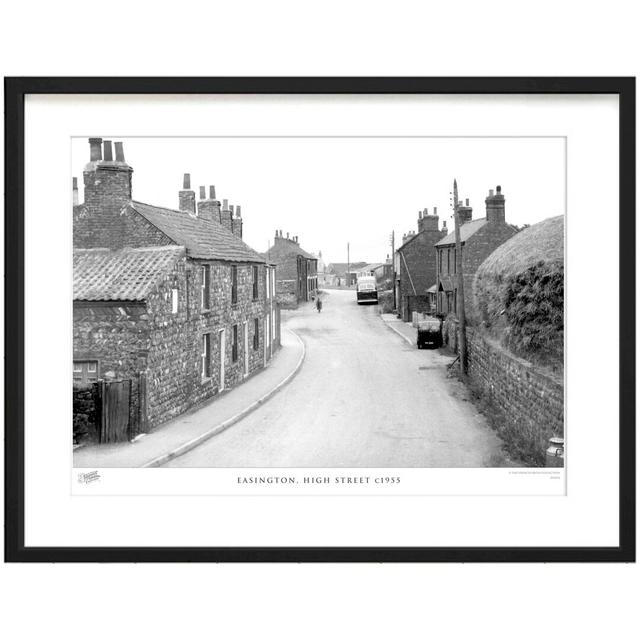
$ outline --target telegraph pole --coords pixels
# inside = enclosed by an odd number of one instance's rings
[[[391,234],[392,262],[392,278],[393,300],[393,306],[394,312],[397,308],[396,291],[396,283],[395,260],[395,232],[393,229]]]
[[[347,274],[346,272],[347,280],[347,287],[349,287],[351,282],[350,275],[350,245],[348,241],[347,246]]]
[[[455,232],[456,260],[457,284],[457,295],[456,302],[460,336],[459,339],[459,354],[461,366],[461,371],[464,377],[467,375],[467,352],[466,329],[465,299],[464,294],[464,283],[462,267],[462,259],[460,229],[458,194],[457,183],[454,178],[453,189],[453,201]]]

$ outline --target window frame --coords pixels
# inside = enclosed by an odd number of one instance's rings
[[[238,269],[237,265],[231,265],[231,304],[233,305],[237,304],[238,300]]]
[[[210,297],[211,282],[210,265],[206,264],[202,266],[201,296],[201,309],[203,313],[210,310]]]
[[[252,274],[253,296],[253,301],[259,300],[259,267],[256,265],[252,265]]]

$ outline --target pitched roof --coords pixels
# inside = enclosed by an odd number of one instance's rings
[[[461,242],[465,242],[467,240],[488,222],[485,218],[468,221],[460,226],[460,236]],[[445,246],[455,244],[455,230],[436,243],[435,246]]]
[[[280,239],[271,246],[268,251],[260,255],[272,262],[277,262],[285,260],[290,257],[299,255],[309,259],[318,260],[318,258],[303,249],[295,242],[292,240],[284,238]]]
[[[357,271],[368,264],[365,262],[356,262],[354,263],[330,263],[327,268],[327,271],[336,275],[344,275],[347,270],[348,265],[351,272]]]
[[[184,247],[168,246],[156,247],[130,248],[117,250],[103,249],[75,249],[73,255],[73,286],[74,300],[95,301],[138,301],[145,300],[157,282],[174,268],[177,261],[185,255]]]
[[[177,244],[186,247],[188,256],[195,258],[231,261],[254,262],[264,263],[265,259],[230,231],[217,222],[192,216],[185,212],[150,205],[132,200],[128,205],[155,226]]]

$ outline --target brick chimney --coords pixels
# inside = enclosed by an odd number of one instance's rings
[[[90,161],[85,165],[83,173],[84,185],[84,202],[89,217],[100,216],[100,225],[96,226],[96,235],[100,234],[98,227],[108,226],[110,222],[117,222],[120,211],[132,198],[132,175],[133,169],[125,162],[122,143],[116,143],[117,156],[114,162],[113,157],[112,141],[104,141],[100,138],[89,138],[90,152]],[[101,239],[96,236],[96,242]],[[104,148],[104,160],[102,152]]]
[[[73,177],[72,181],[73,191],[73,206],[77,206],[79,203],[79,195],[78,188],[77,177]]]
[[[460,220],[460,224],[464,224],[467,222],[471,221],[472,217],[472,208],[469,204],[469,199],[467,198],[464,205],[460,204],[458,207],[459,218]]]
[[[243,228],[243,224],[241,212],[241,206],[237,205],[235,213],[235,216],[232,221],[232,231],[237,237],[242,238]]]
[[[418,233],[424,232],[426,231],[430,232],[434,231],[438,232],[439,218],[436,212],[438,210],[434,207],[434,213],[430,215],[427,208],[424,208],[418,220]]]
[[[233,214],[232,210],[229,206],[227,199],[223,199],[222,209],[220,213],[221,217],[221,222],[222,226],[230,232],[233,232],[233,225],[232,218]]]
[[[183,190],[179,191],[179,210],[194,215],[196,214],[196,205],[195,192],[191,190],[190,179],[190,174],[185,172],[183,180]]]
[[[197,207],[198,213],[198,217],[204,219],[211,221],[220,222],[220,202],[216,200],[215,191],[215,186],[210,185],[209,190],[209,198],[206,197],[206,190],[204,186],[200,186],[200,200]]]
[[[486,218],[489,223],[505,223],[505,200],[504,196],[501,192],[501,186],[497,186],[495,196],[493,190],[490,190],[488,196],[485,200],[486,208]]]

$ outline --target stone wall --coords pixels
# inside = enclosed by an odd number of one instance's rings
[[[98,360],[98,377],[106,379],[133,379],[132,421],[137,414],[137,374],[144,371],[147,375],[147,428],[156,426],[215,396],[220,391],[220,330],[225,328],[225,389],[232,388],[264,366],[264,322],[269,305],[265,298],[266,284],[266,270],[264,265],[258,265],[258,297],[254,301],[252,264],[237,264],[238,302],[231,304],[231,263],[182,260],[154,289],[146,304],[104,303],[75,303],[74,308],[74,360]],[[205,333],[210,333],[211,357],[211,377],[202,378],[202,340]],[[204,309],[201,304],[202,266],[208,263],[210,271],[210,309]],[[236,362],[232,357],[233,325],[238,325],[238,345]],[[244,329],[248,331],[248,371],[245,372]],[[178,312],[173,314],[173,290],[178,295]],[[259,332],[257,348],[253,348],[256,318]],[[281,344],[277,333],[274,337],[275,346]]]
[[[297,280],[284,280],[278,279],[276,282],[276,299],[280,307],[286,309],[296,309],[298,305],[297,290]]]
[[[232,388],[264,366],[264,329],[263,320],[267,312],[266,289],[266,270],[264,265],[258,265],[258,299],[253,299],[252,264],[236,264],[238,289],[236,304],[231,303],[232,264],[208,261],[190,261],[175,274],[170,275],[149,299],[149,312],[153,319],[147,379],[149,418],[154,425],[176,416],[218,394],[221,388],[220,371],[221,356],[225,361],[224,389]],[[201,302],[201,289],[204,265],[210,268],[210,309],[203,308]],[[204,334],[210,334],[210,377],[202,378],[202,347]],[[237,360],[232,359],[234,324],[238,327]],[[174,287],[178,292],[178,313],[172,313],[172,296]],[[248,334],[248,371],[245,373],[245,329]],[[220,353],[220,331],[225,329],[225,354]],[[254,349],[255,319],[258,319],[258,348]]]
[[[547,371],[509,353],[497,344],[487,339],[478,331],[468,328],[467,333],[468,355],[468,371],[471,382],[505,415],[503,436],[513,443],[523,456],[541,463],[550,436],[564,436],[564,384],[562,379],[554,376]]]

